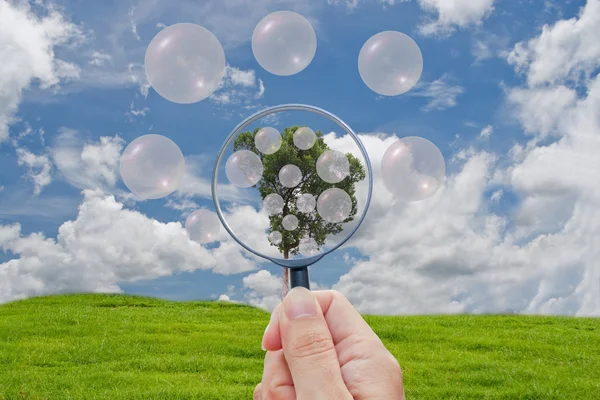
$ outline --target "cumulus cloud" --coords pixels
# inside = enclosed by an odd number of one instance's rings
[[[151,279],[170,275],[176,272],[189,272],[197,270],[211,270],[216,273],[229,274],[251,271],[257,267],[255,261],[244,254],[239,246],[222,231],[221,242],[218,248],[210,250],[190,240],[180,222],[161,223],[134,210],[127,209],[112,196],[106,195],[99,190],[86,190],[76,218],[61,225],[55,240],[38,233],[23,236],[20,224],[0,225],[0,249],[13,253],[16,257],[0,265],[0,302],[53,293],[70,292],[120,292],[119,282]]]
[[[47,155],[36,155],[25,148],[16,148],[17,158],[17,162],[19,166],[23,166],[27,168],[27,178],[33,182],[34,186],[34,195],[39,195],[44,188],[52,182],[52,174],[51,176],[52,166],[51,161]]]
[[[452,1],[444,0],[418,0],[421,8],[425,11],[437,15],[436,19],[429,19],[419,27],[420,33],[427,36],[448,36],[455,31],[456,27],[463,28],[474,25],[478,25],[492,13],[493,9],[494,0],[456,0]]]
[[[29,2],[11,2],[1,1],[0,6],[0,46],[3,50],[3,60],[0,69],[0,143],[8,138],[9,133],[8,126],[13,122],[24,90],[28,89],[34,81],[39,81],[39,87],[47,89],[55,87],[64,79],[77,77],[79,72],[76,66],[56,57],[54,49],[61,46],[67,46],[81,41],[83,37],[82,31],[65,16],[60,10],[50,7],[45,7],[45,15],[40,17],[33,13]]]
[[[588,79],[597,68],[600,57],[600,44],[597,39],[600,35],[600,0],[588,0],[578,16],[567,20],[560,20],[553,25],[545,25],[540,35],[529,40],[518,42],[508,55],[508,61],[518,71],[526,74],[529,86],[548,84],[558,84],[568,79],[578,82],[581,78]]]
[[[227,65],[224,77],[216,91],[209,98],[215,103],[221,105],[251,104],[255,101],[263,97],[265,90],[262,80],[257,78],[254,70],[243,70]]]

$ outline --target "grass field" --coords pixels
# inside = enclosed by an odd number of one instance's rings
[[[65,295],[30,299],[0,306],[0,399],[251,399],[254,386],[260,381],[264,354],[260,348],[260,341],[269,317],[267,312],[242,305],[213,302],[173,302],[132,296],[110,295]],[[364,316],[403,366],[407,399],[600,399],[600,320],[548,317],[506,316],[460,316],[386,317]]]

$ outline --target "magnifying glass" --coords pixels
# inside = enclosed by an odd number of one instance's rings
[[[245,119],[229,134],[217,156],[212,179],[212,194],[217,216],[231,237],[247,250],[257,256],[289,269],[290,288],[300,286],[310,289],[308,267],[343,245],[356,232],[366,216],[371,200],[373,181],[371,163],[362,142],[348,125],[332,113],[311,105],[287,104],[268,108]],[[225,193],[230,193],[232,188],[239,192],[243,200],[234,202]]]

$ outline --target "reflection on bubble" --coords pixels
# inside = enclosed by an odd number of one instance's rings
[[[302,173],[300,169],[296,166],[292,164],[288,164],[281,169],[279,173],[279,179],[281,183],[284,187],[292,188],[297,186],[302,180]]]
[[[328,150],[321,154],[317,161],[316,167],[319,177],[326,182],[334,184],[340,182],[349,176],[350,168],[348,158],[344,153],[334,150]]]
[[[307,257],[313,256],[317,254],[319,249],[318,246],[317,242],[312,238],[304,238],[300,240],[299,249],[299,253]]]
[[[189,23],[178,23],[162,30],[154,37],[147,49],[145,57],[145,70],[149,82],[156,92],[164,98],[175,103],[186,104],[194,103],[207,98],[217,89],[225,73],[225,58],[224,51],[218,39],[209,31],[201,26]]]
[[[210,211],[203,209],[195,211],[187,217],[185,224],[185,228],[191,240],[195,241],[201,244],[206,244],[215,241],[219,233],[221,224],[217,215]]]
[[[283,209],[284,205],[284,199],[279,195],[274,193],[266,196],[263,202],[263,208],[267,211],[269,215],[275,215],[281,213]]]
[[[282,241],[282,234],[278,231],[274,231],[269,234],[268,238],[271,243],[276,246],[280,244]]]
[[[358,67],[360,75],[365,84],[376,93],[387,96],[395,96],[403,94],[413,88],[419,80],[423,69],[423,59],[421,51],[412,38],[400,32],[394,31],[385,31],[372,36],[363,46],[358,57]]]
[[[252,41],[252,50],[257,61],[265,70],[276,75],[283,76],[294,75],[305,69],[311,62],[316,52],[317,40],[315,32],[309,21],[299,14],[289,11],[278,11],[268,15],[260,21],[253,32]]]
[[[350,197],[344,190],[337,188],[331,188],[324,191],[319,197],[317,201],[317,210],[320,216],[326,221],[332,223],[340,223],[347,219],[350,215],[352,210],[352,202]]]
[[[305,127],[300,127],[294,132],[293,139],[294,145],[298,148],[302,150],[308,150],[312,148],[316,142],[317,138],[316,134],[311,128]]]
[[[297,200],[296,204],[299,211],[307,214],[313,212],[316,206],[316,200],[314,196],[310,194],[301,194],[297,199]]]
[[[280,132],[276,129],[271,127],[267,127],[259,130],[255,137],[255,145],[258,151],[264,154],[268,155],[276,153],[280,149],[282,142],[282,138]]]
[[[429,140],[419,137],[407,137],[399,140],[391,145],[384,154],[382,161],[382,173],[385,186],[395,197],[405,201],[418,201],[428,198],[436,192],[443,182],[445,177],[445,162],[441,151]]]
[[[161,135],[149,134],[137,138],[130,143],[124,151],[120,160],[120,174],[125,184],[131,192],[142,199],[159,199],[167,196],[178,188],[182,180],[185,170],[185,162],[183,154],[177,145],[170,139]]]
[[[282,225],[285,229],[289,231],[293,231],[297,229],[298,227],[299,221],[297,217],[293,215],[288,215],[284,217],[282,221]]]
[[[241,150],[232,154],[227,161],[226,166],[226,174],[231,183],[237,187],[246,188],[252,187],[260,181],[263,173],[263,166],[259,156],[252,152],[247,150]]]

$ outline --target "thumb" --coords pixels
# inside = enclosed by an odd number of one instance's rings
[[[301,287],[295,287],[285,297],[280,308],[279,325],[284,356],[290,370],[298,400],[341,399],[349,399],[353,398],[344,383],[334,343],[319,303],[309,289]]]

